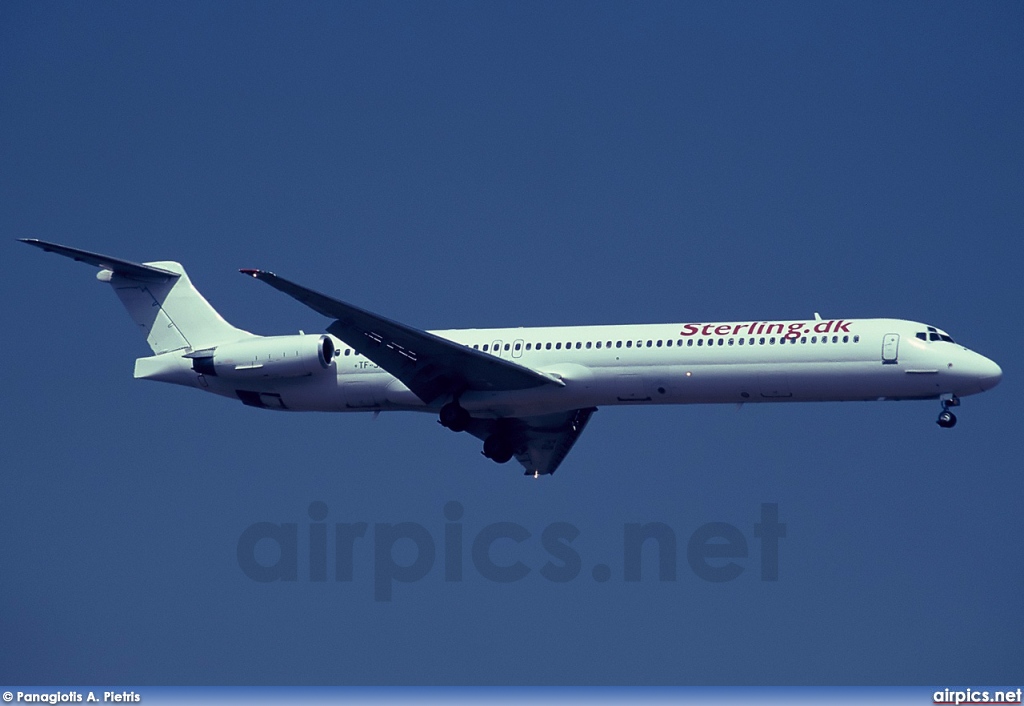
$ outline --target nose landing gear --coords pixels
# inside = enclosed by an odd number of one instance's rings
[[[957,422],[957,418],[950,410],[951,407],[955,407],[960,405],[960,400],[956,395],[952,395],[949,399],[942,399],[942,411],[939,415],[936,423],[943,428],[951,428],[955,426]]]

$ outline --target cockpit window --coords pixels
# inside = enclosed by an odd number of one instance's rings
[[[927,328],[927,332],[916,332],[916,338],[925,341],[938,341],[954,343],[953,339],[946,334],[939,331],[934,327],[928,326]]]

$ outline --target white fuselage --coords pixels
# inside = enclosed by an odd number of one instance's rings
[[[256,336],[227,322],[194,287],[180,263],[169,261],[139,263],[36,239],[23,239],[26,244],[101,268],[96,278],[112,287],[155,354],[135,361],[135,377],[195,387],[259,408],[300,411],[423,411],[436,413],[440,425],[483,441],[482,455],[500,464],[515,458],[529,476],[554,474],[599,406],[616,405],[868,400],[943,399],[936,423],[945,429],[955,425],[959,397],[982,392],[999,384],[1002,372],[996,363],[958,344],[933,326],[897,319],[815,320],[450,330],[426,332],[302,286],[266,270],[242,269],[240,273],[266,283],[333,321],[321,335]]]
[[[1002,374],[996,363],[954,342],[944,333],[920,323],[893,319],[832,320],[591,326],[433,331],[435,335],[553,376],[564,383],[508,392],[465,392],[459,403],[475,417],[522,417],[608,405],[924,399],[975,394],[997,385]],[[241,366],[234,377],[204,376],[194,371],[178,351],[139,360],[135,376],[187,385],[235,398],[262,395],[260,406],[291,410],[344,411],[404,410],[436,412],[448,398],[425,404],[396,378],[336,338],[338,353],[329,367],[300,377],[270,378],[257,366]]]

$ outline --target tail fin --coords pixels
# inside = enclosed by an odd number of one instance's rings
[[[100,267],[97,278],[110,284],[134,321],[143,331],[152,350],[156,354],[182,349],[196,350],[253,336],[248,332],[237,328],[228,323],[193,286],[182,266],[176,262],[136,263],[33,239],[21,239],[28,244]]]
[[[163,282],[141,281],[106,269],[97,274],[99,279],[109,282],[132,318],[145,334],[152,351],[156,354],[182,349],[196,350],[248,337],[253,335],[229,324],[209,303],[192,284],[183,267],[177,262],[144,263],[167,270],[178,275]]]

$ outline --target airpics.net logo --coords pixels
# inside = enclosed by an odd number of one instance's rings
[[[972,688],[957,690],[947,688],[933,693],[933,704],[967,705],[974,704],[1020,704],[1022,697],[1022,688],[1011,689],[993,690]]]
[[[644,580],[644,556],[648,557],[648,575],[654,562],[658,582],[676,582],[680,553],[695,578],[712,583],[729,583],[749,570],[759,570],[760,581],[778,581],[780,540],[786,537],[786,524],[780,522],[778,503],[761,503],[759,518],[743,529],[727,522],[707,522],[682,535],[664,521],[623,523],[616,554],[622,561],[615,569],[610,563],[586,563],[579,549],[581,530],[570,522],[551,522],[536,532],[517,522],[504,521],[478,525],[465,522],[466,510],[458,500],[443,505],[443,520],[433,532],[420,522],[327,522],[330,512],[326,502],[313,501],[307,508],[308,522],[255,522],[244,529],[237,542],[237,562],[245,577],[260,583],[309,581],[349,583],[372,576],[374,601],[391,602],[397,584],[412,584],[432,577],[447,583],[463,582],[474,574],[488,582],[511,583],[526,580],[535,573],[551,584],[567,584],[580,579],[588,566],[590,578],[599,584],[618,578],[630,583]]]

